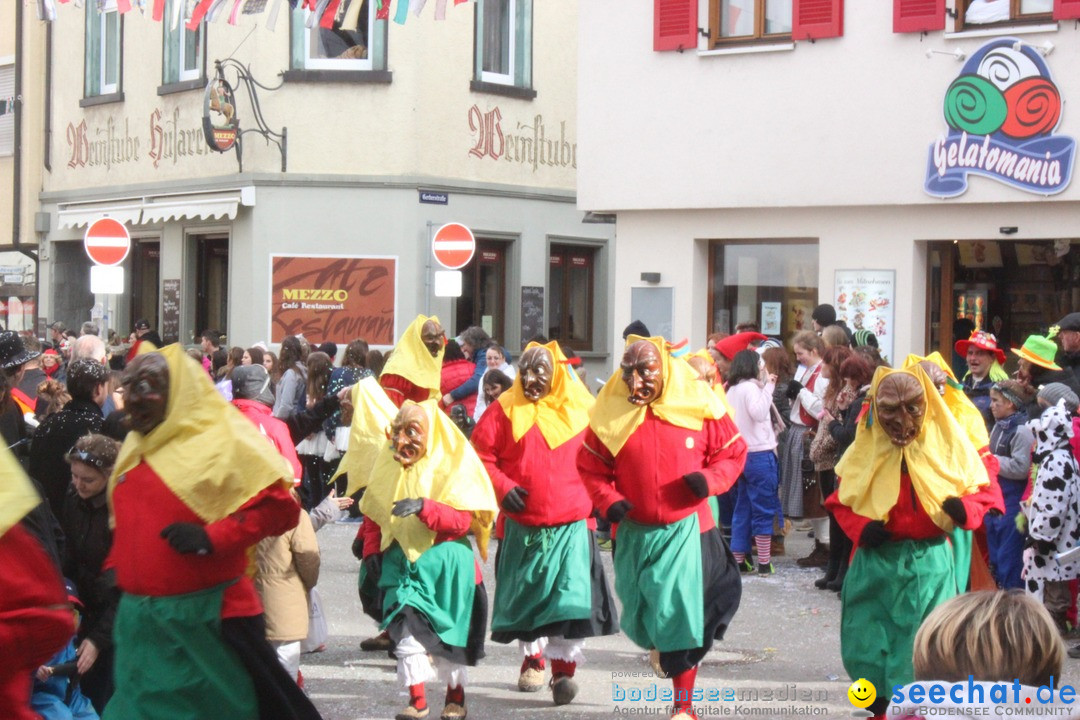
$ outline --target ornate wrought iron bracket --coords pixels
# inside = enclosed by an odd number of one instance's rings
[[[262,136],[267,145],[272,143],[278,147],[281,155],[281,172],[287,172],[287,127],[282,127],[280,132],[272,131],[266,122],[261,107],[257,89],[272,92],[281,88],[284,82],[274,87],[263,85],[254,79],[249,67],[230,57],[215,61],[216,72],[207,89],[204,113],[204,129],[207,135],[207,141],[213,149],[223,152],[235,145],[239,171],[243,173],[242,146],[243,136],[252,133]],[[232,90],[242,85],[247,92],[256,128],[240,129]],[[226,125],[214,125],[210,117],[212,111],[225,117]]]

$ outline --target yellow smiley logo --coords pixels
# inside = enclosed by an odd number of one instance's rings
[[[864,678],[860,678],[849,687],[848,694],[848,698],[852,705],[858,708],[866,708],[872,704],[876,698],[876,689],[874,685]]]

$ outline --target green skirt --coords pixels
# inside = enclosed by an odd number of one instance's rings
[[[845,578],[842,593],[841,652],[844,667],[853,679],[864,678],[872,682],[882,698],[894,685],[904,685],[914,681],[912,661],[914,637],[923,620],[935,607],[957,594],[951,547],[943,536],[932,540],[907,540],[888,542],[877,548],[858,548]]]
[[[698,518],[696,512],[679,521],[666,526],[645,526],[625,519],[618,527],[617,548],[614,558],[616,592],[624,605],[620,625],[629,638],[642,648],[669,652],[701,647],[704,643],[704,600],[702,584],[702,552]]]
[[[114,662],[115,691],[104,713],[105,720],[202,720],[207,718],[254,719],[258,714],[256,697],[251,679],[233,650],[225,642],[221,633],[222,600],[226,585],[178,596],[154,597],[122,594],[114,624],[115,651]]]
[[[441,641],[450,646],[465,647],[468,642],[476,586],[473,550],[468,540],[462,538],[455,541],[438,543],[423,553],[416,563],[409,563],[399,545],[395,543],[384,553],[378,588],[385,591],[383,622],[380,629],[385,629],[404,608],[410,607],[422,614]]]
[[[592,590],[590,582],[590,534],[585,520],[554,527],[527,527],[507,517],[505,523],[504,538],[500,542],[496,571],[497,580],[492,618],[492,632],[525,631],[567,620],[589,619],[592,612]]]

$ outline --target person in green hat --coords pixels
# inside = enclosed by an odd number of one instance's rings
[[[1052,383],[1062,383],[1074,392],[1080,395],[1080,382],[1071,369],[1059,366],[1053,361],[1058,349],[1055,341],[1040,335],[1030,335],[1021,348],[1014,348],[1010,351],[1019,357],[1019,367],[1015,378],[1029,387],[1037,393],[1040,387]],[[1037,405],[1027,409],[1037,416],[1041,410]]]

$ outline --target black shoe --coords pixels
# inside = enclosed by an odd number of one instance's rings
[[[832,581],[827,575],[820,578],[814,582],[814,586],[818,589],[827,589]]]
[[[846,575],[848,567],[846,562],[839,570],[835,578],[828,583],[825,587],[829,590],[839,591],[842,590],[844,579]]]
[[[1070,648],[1067,653],[1070,658],[1076,659],[1080,659],[1080,643]]]

